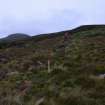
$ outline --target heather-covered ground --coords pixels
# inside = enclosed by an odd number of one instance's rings
[[[101,75],[105,73],[105,26],[83,26],[71,31],[57,33],[53,34],[36,36],[25,40],[9,42],[0,42],[0,105],[105,105],[105,80],[103,75]],[[65,32],[69,35],[68,39],[64,40]],[[48,58],[50,61],[50,70],[49,72],[48,65]]]

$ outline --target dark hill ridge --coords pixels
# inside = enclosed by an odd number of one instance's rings
[[[19,33],[15,33],[15,34],[8,35],[8,36],[2,39],[0,39],[1,41],[5,41],[9,42],[13,41],[22,40],[30,38],[30,36],[26,34]]]
[[[75,33],[79,31],[80,32],[81,31],[85,31],[95,29],[99,28],[97,29],[100,29],[105,28],[105,25],[83,25],[85,26],[81,26],[74,29],[60,32],[53,33],[43,34],[32,36],[38,38],[39,39],[44,37],[55,37],[55,34],[57,36],[58,35],[59,37],[59,34],[64,34],[66,32]],[[13,39],[22,39],[31,37],[31,36],[26,34],[20,33],[17,33],[9,35],[6,37],[2,39],[4,39],[8,40]],[[44,36],[43,37],[43,35],[44,35]],[[49,35],[50,35],[51,36],[49,36]]]
[[[75,29],[61,32],[33,36],[29,38],[25,39],[12,41],[8,42],[1,42],[0,45],[0,101],[0,105],[37,105],[105,105],[105,78],[103,77],[105,73],[105,25],[87,25],[85,26],[81,26]],[[69,36],[67,40],[64,40],[65,33],[68,33]],[[50,58],[50,68],[48,65],[48,61]],[[52,70],[49,72],[48,67]]]
[[[101,35],[103,31],[104,33],[105,27],[105,25],[84,25],[86,26],[81,26],[74,29],[60,32],[53,33],[43,34],[32,36],[32,37],[26,34],[24,34],[18,33],[7,36],[7,37],[0,40],[0,44],[2,42],[3,43],[7,43],[7,44],[12,46],[13,44],[11,43],[14,43],[19,44],[17,43],[22,44],[24,44],[30,42],[35,42],[35,43],[49,39],[53,39],[52,40],[55,38],[59,38],[59,39],[63,37],[65,33],[68,33],[73,36],[78,34],[82,32],[87,32],[88,30],[91,31],[95,32],[97,29],[97,33],[99,31],[101,31]]]
[[[30,36],[26,34],[19,33],[13,34],[12,34],[5,38],[8,39],[10,40],[11,39],[19,39],[23,38],[21,39],[27,38],[31,37]]]

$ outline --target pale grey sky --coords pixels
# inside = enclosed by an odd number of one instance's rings
[[[80,25],[89,24],[105,24],[105,0],[0,0],[0,37],[4,37],[9,34],[16,33],[24,33],[28,34],[33,35],[41,33],[54,32],[58,31],[67,30],[76,27]]]

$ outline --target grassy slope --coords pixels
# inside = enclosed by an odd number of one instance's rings
[[[97,26],[82,26],[76,29],[66,32],[72,34],[65,47],[60,47],[64,44],[63,41],[63,36],[65,32],[56,33],[52,34],[36,36],[26,40],[9,43],[1,43],[0,46],[0,91],[0,105],[36,105],[35,103],[42,100],[43,101],[40,105],[105,105],[105,79],[100,79],[94,78],[93,79],[94,75],[98,75],[105,72],[105,26],[99,25],[101,26]],[[47,65],[47,61],[49,54],[49,50],[52,54],[51,61],[51,68],[52,72],[48,74]],[[22,85],[24,87],[24,80],[28,80],[29,84],[26,86],[27,88],[25,92],[21,89]],[[42,62],[41,66],[38,62]]]

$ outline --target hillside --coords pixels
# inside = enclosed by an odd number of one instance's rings
[[[18,33],[14,34],[12,34],[7,36],[7,37],[0,39],[1,42],[5,42],[3,41],[7,42],[5,41],[9,42],[19,40],[17,41],[22,40],[29,38],[30,38],[30,36],[26,34]]]
[[[105,105],[105,79],[102,77],[105,73],[105,25],[88,25],[86,26],[81,26],[75,29],[61,32],[46,34],[30,37],[26,39],[10,41],[6,41],[0,42],[0,99],[0,105]],[[48,66],[48,59],[50,60],[50,64]],[[64,36],[67,35],[67,38]]]

